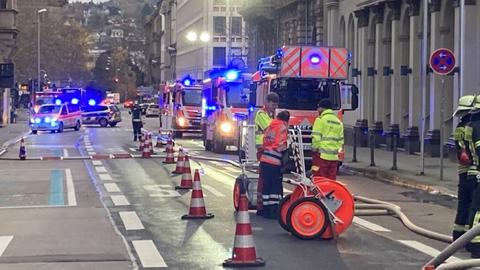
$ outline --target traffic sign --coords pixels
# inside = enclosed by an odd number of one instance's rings
[[[454,53],[450,50],[445,48],[439,48],[432,53],[430,57],[430,61],[429,61],[431,69],[438,75],[443,75],[441,76],[447,75],[453,71],[455,67],[456,62]]]

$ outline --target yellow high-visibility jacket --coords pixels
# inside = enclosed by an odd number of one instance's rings
[[[344,143],[344,136],[343,123],[334,115],[333,110],[328,109],[324,110],[320,116],[316,118],[312,130],[312,150],[320,152],[320,158],[331,161],[335,161],[339,159],[338,154],[342,147]]]
[[[265,110],[266,109],[261,109],[259,110],[258,110],[255,116],[255,136],[256,146],[257,148],[261,146],[262,146],[263,142],[264,132],[269,126],[273,120],[270,116]]]

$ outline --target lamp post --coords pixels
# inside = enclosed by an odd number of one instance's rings
[[[187,40],[195,44],[199,44],[198,41],[199,41],[202,43],[208,43],[210,40],[210,34],[207,32],[203,32],[199,35],[195,32],[194,31],[190,31],[186,36]],[[198,74],[198,70],[202,68],[200,66],[199,68],[198,59],[198,52],[195,53],[195,57],[196,61],[195,61],[197,76]],[[197,49],[201,48],[201,46],[198,48]],[[203,68],[203,63],[202,66]]]
[[[44,8],[37,11],[37,20],[38,18],[37,25],[38,29],[37,30],[37,39],[38,37],[37,44],[37,73],[38,71],[37,75],[38,91],[41,91],[41,85],[40,81],[41,73],[40,67],[41,69],[40,60],[40,51],[41,33],[41,29],[40,25],[41,21],[40,18],[41,14],[47,12],[47,9]]]

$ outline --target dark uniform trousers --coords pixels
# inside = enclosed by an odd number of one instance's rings
[[[283,189],[282,180],[283,176],[282,171],[282,167],[270,164],[265,162],[260,162],[260,177],[263,181],[262,193],[262,203],[263,205],[262,214],[265,218],[276,219],[278,216],[278,206],[280,201],[283,197]]]

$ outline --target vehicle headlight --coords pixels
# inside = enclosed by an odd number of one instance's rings
[[[184,127],[186,124],[186,119],[183,117],[179,117],[177,120],[177,121],[179,125],[179,126]]]
[[[45,117],[44,119],[45,123],[50,123],[51,119],[50,117]]]
[[[30,117],[30,123],[34,123],[35,121],[36,120],[32,117],[31,119]]]
[[[233,127],[231,123],[229,122],[223,122],[222,124],[221,122],[220,128],[223,133],[230,133],[232,131]]]
[[[40,122],[41,124],[41,119],[39,118],[35,118],[35,123],[39,124]]]

